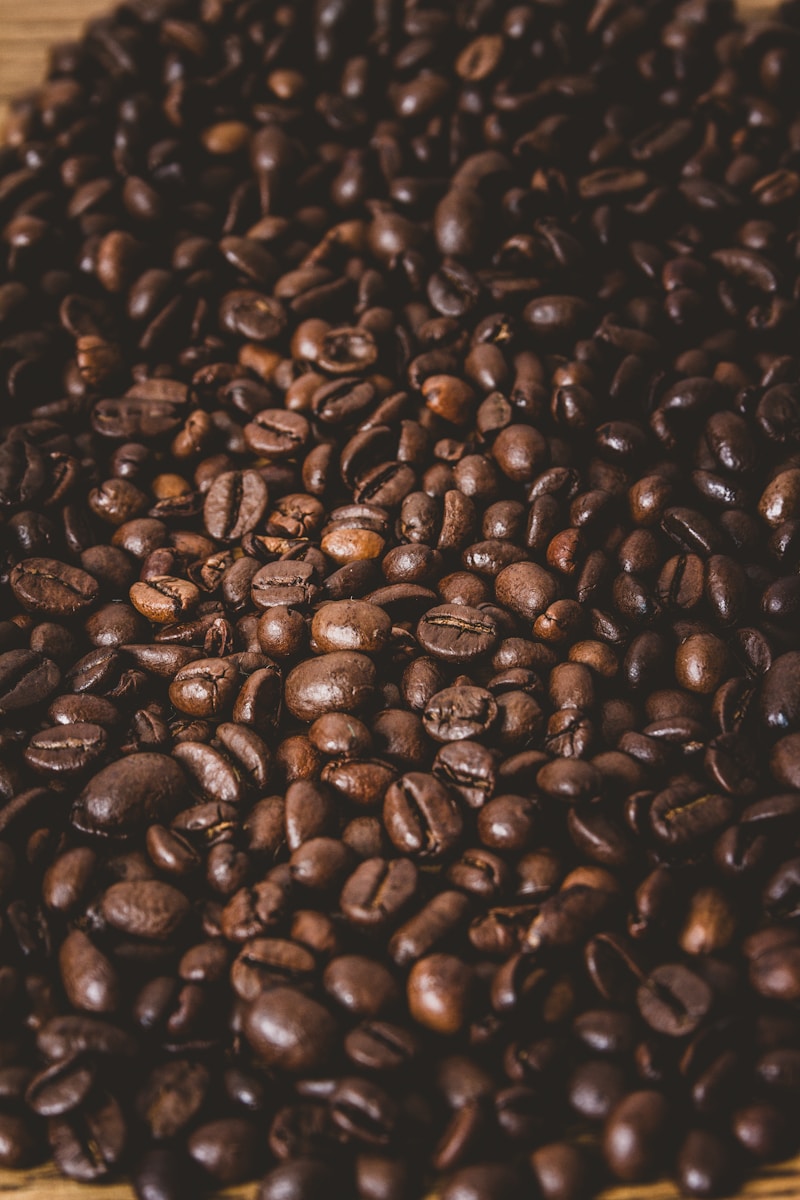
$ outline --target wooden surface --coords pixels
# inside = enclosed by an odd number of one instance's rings
[[[45,70],[48,45],[76,38],[85,18],[102,8],[102,0],[0,0],[0,130],[10,98],[35,86]],[[20,1172],[0,1171],[0,1195],[23,1200],[133,1200],[132,1188],[123,1182],[91,1187],[63,1179],[51,1165]],[[800,1159],[799,1155],[789,1163],[769,1168],[748,1183],[740,1193],[741,1200],[800,1200]],[[676,1200],[678,1194],[672,1183],[663,1182],[644,1187],[640,1185],[615,1189],[605,1194],[604,1200]],[[221,1193],[229,1200],[253,1200],[254,1186],[246,1185]],[[743,0],[742,9],[755,15],[772,7],[772,0]]]
[[[20,1172],[0,1171],[0,1196],[13,1200],[112,1200],[135,1200],[132,1188],[124,1182],[102,1185],[83,1185],[63,1179],[51,1165]],[[750,1180],[738,1195],[737,1200],[797,1200],[800,1195],[800,1157],[784,1164],[767,1168],[757,1177]],[[613,1189],[604,1193],[598,1200],[681,1200],[675,1186],[668,1181],[645,1185],[636,1185]],[[216,1195],[215,1200],[254,1200],[255,1185],[247,1184],[228,1189]],[[332,1197],[331,1200],[353,1200],[351,1196]],[[437,1200],[436,1194],[432,1194],[425,1200]]]

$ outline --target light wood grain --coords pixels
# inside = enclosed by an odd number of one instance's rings
[[[88,17],[102,8],[101,0],[0,0],[0,133],[2,128],[10,99],[34,87],[45,73],[48,46],[76,38]],[[105,1185],[83,1185],[62,1178],[51,1164],[23,1171],[0,1171],[0,1197],[8,1196],[15,1200],[134,1200],[131,1185],[121,1181]],[[747,1183],[739,1194],[740,1200],[800,1200],[800,1160],[799,1156],[787,1163],[768,1168]],[[646,1186],[639,1185],[613,1189],[605,1193],[602,1200],[678,1200],[678,1192],[672,1183],[664,1181]],[[741,0],[740,8],[747,16],[758,17],[773,8],[773,0]],[[220,1200],[253,1200],[254,1186],[250,1184],[220,1192]],[[434,1194],[427,1200],[437,1200]]]

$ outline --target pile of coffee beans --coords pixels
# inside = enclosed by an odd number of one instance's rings
[[[80,1182],[131,1175],[141,1200],[194,1200],[201,1190],[262,1177],[258,1200],[584,1200],[615,1180],[637,1185],[666,1171],[690,1197],[729,1194],[748,1170],[792,1152],[800,1137],[800,4],[744,26],[724,0],[129,0],[52,54],[47,82],[13,106],[0,162],[0,1032],[0,1166],[24,1167],[46,1159]]]

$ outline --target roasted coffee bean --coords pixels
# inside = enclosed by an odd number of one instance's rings
[[[15,598],[28,611],[54,617],[72,616],[85,610],[92,605],[98,594],[98,582],[85,571],[54,559],[33,557],[24,560],[11,571],[10,584]]]
[[[632,1092],[617,1105],[608,1118],[603,1135],[603,1150],[607,1164],[618,1178],[627,1182],[635,1182],[645,1180],[657,1171],[669,1153],[669,1133],[670,1111],[669,1104],[658,1091],[645,1090]]]
[[[394,920],[415,895],[417,886],[417,870],[409,859],[401,858],[388,861],[380,857],[373,857],[360,864],[346,882],[341,892],[340,903],[342,911],[349,920],[358,925],[380,927]]]
[[[665,964],[655,969],[638,990],[637,999],[639,1010],[645,1021],[657,1032],[673,1037],[681,1037],[694,1032],[710,1010],[712,1001],[712,993],[706,981],[680,964]]]
[[[202,1064],[179,1059],[165,1064],[151,1072],[137,1095],[136,1104],[138,1114],[147,1125],[154,1139],[158,1141],[174,1138],[197,1116],[206,1101],[209,1085],[209,1073]]]
[[[186,784],[183,772],[175,761],[162,754],[143,753],[129,755],[112,763],[90,779],[73,806],[72,819],[76,826],[88,833],[106,837],[127,835],[151,821],[169,820],[178,810],[186,794]]]
[[[324,652],[355,651],[374,654],[385,646],[391,632],[391,623],[386,613],[375,605],[367,602],[353,600],[325,604],[316,612],[311,625],[311,633],[318,647]]]
[[[86,1183],[106,1178],[118,1164],[124,1152],[127,1136],[125,1117],[114,1097],[110,1095],[100,1095],[89,1107],[67,1115],[50,1118],[48,1136],[54,1160],[61,1171],[70,1178]]]
[[[413,1018],[420,1024],[440,1034],[453,1035],[462,1030],[469,1019],[474,983],[472,967],[453,955],[437,953],[418,960],[413,966],[408,978],[407,991],[409,1010]]]
[[[206,529],[213,538],[224,540],[234,540],[242,537],[258,526],[266,509],[268,497],[267,486],[257,471],[249,470],[240,472],[224,472],[216,478],[206,495],[204,506],[204,520]]]
[[[173,934],[188,915],[189,903],[186,897],[174,887],[156,880],[142,880],[115,883],[103,894],[101,905],[102,915],[111,927],[130,935],[159,940],[166,940]]]
[[[683,1194],[689,1196],[717,1196],[729,1193],[735,1187],[740,1168],[735,1151],[735,1145],[706,1130],[696,1129],[688,1133],[678,1152],[677,1167],[679,1183]]]
[[[446,743],[478,738],[487,735],[497,720],[499,711],[498,704],[490,692],[482,688],[465,685],[446,689],[433,695],[424,707],[423,724],[427,733],[437,742]]]
[[[297,1074],[317,1070],[325,1064],[333,1049],[336,1037],[336,1025],[332,1016],[321,1004],[300,992],[284,987],[277,987],[258,996],[246,1014],[244,1021],[245,1033],[256,1055],[266,1066]]]
[[[285,702],[292,714],[300,720],[313,721],[328,712],[355,713],[364,708],[372,701],[375,694],[376,672],[372,661],[363,654],[349,651],[336,651],[318,658],[304,660],[288,674],[285,684]]]
[[[283,1163],[272,1169],[262,1180],[259,1186],[258,1200],[326,1200],[336,1182],[336,1175],[333,1167],[329,1164],[311,1159],[296,1159],[290,1162]]]
[[[497,639],[497,626],[493,615],[465,605],[442,605],[428,611],[417,626],[417,639],[425,651],[437,658],[456,663],[465,663],[481,656],[493,648]]]
[[[242,1117],[228,1117],[211,1121],[194,1129],[188,1138],[187,1147],[190,1156],[217,1185],[228,1186],[251,1178],[261,1157],[257,1132],[254,1124]]]

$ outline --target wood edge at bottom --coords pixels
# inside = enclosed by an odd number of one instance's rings
[[[134,1200],[132,1186],[124,1180],[103,1184],[84,1184],[63,1178],[50,1163],[18,1171],[0,1170],[0,1195],[22,1200],[87,1200],[88,1195],[93,1200]],[[800,1196],[800,1155],[789,1160],[767,1167],[746,1182],[737,1194],[737,1200],[798,1200]],[[674,1184],[667,1179],[647,1184],[638,1184],[608,1189],[601,1193],[597,1200],[678,1200],[679,1195]],[[217,1200],[254,1200],[255,1181],[216,1192]],[[431,1193],[424,1200],[437,1200],[436,1193]]]

